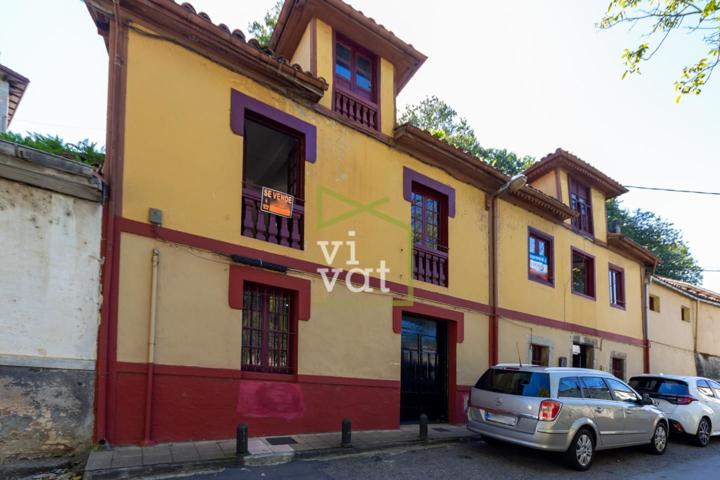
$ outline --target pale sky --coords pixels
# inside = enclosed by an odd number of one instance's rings
[[[720,191],[720,148],[720,71],[700,97],[688,98],[676,105],[673,84],[682,66],[696,60],[704,51],[701,41],[684,33],[676,34],[640,76],[621,81],[623,47],[636,45],[641,30],[629,31],[624,27],[599,32],[595,27],[610,0],[518,0],[512,1],[464,0],[349,0],[352,4],[430,57],[399,97],[399,109],[432,93],[445,100],[470,121],[484,147],[500,147],[538,158],[562,146],[624,184],[697,190]],[[1,0],[3,23],[0,33],[0,62],[32,80],[11,126],[11,130],[57,134],[70,141],[88,138],[104,145],[107,78],[107,53],[81,0]],[[683,231],[694,255],[705,269],[720,269],[716,221],[720,207],[720,197],[632,190],[622,197],[625,207],[649,209],[667,218]],[[262,17],[275,0],[194,0],[193,5],[209,14],[213,21],[246,31],[248,22]],[[720,273],[705,272],[705,286],[720,292]]]

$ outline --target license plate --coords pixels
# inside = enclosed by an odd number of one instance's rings
[[[489,412],[486,412],[485,416],[485,420],[510,426],[516,426],[516,417],[504,415],[497,414]]]

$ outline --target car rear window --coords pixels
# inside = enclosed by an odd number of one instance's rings
[[[479,389],[500,393],[530,397],[550,397],[550,386],[549,375],[545,373],[492,368],[486,371],[478,381],[475,387]]]
[[[654,377],[632,377],[629,383],[634,389],[641,393],[654,393],[662,395],[680,396],[685,395],[689,395],[688,385],[684,381]]]

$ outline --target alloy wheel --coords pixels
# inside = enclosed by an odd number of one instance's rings
[[[707,419],[703,418],[700,423],[698,428],[698,432],[697,434],[699,443],[703,446],[708,445],[710,438],[710,425]]]
[[[655,448],[657,452],[663,452],[666,447],[667,443],[667,432],[664,424],[659,424],[656,428],[655,432],[654,439],[653,438]]]
[[[586,467],[592,459],[593,451],[592,439],[590,438],[588,434],[584,433],[578,437],[576,444],[576,457],[578,462],[582,467]]]

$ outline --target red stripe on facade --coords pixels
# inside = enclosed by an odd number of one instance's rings
[[[645,345],[644,340],[628,336],[600,330],[590,327],[564,322],[526,313],[503,308],[497,308],[499,316],[521,321],[563,330],[585,335],[600,337],[613,341],[637,346],[641,346]]]
[[[119,231],[152,238],[156,238],[225,255],[235,254],[260,259],[264,261],[281,264],[293,269],[315,274],[318,268],[327,268],[327,266],[291,257],[268,252],[162,227],[157,228],[145,223],[123,218],[117,218],[117,226]],[[509,318],[577,333],[596,336],[631,345],[644,345],[644,340],[554,319],[503,308],[497,308],[498,314]],[[487,315],[492,313],[491,307],[487,304],[417,288],[413,288],[414,297],[446,304],[458,308],[463,308]],[[394,294],[408,294],[408,286],[386,280],[386,285]],[[380,279],[372,277],[369,284],[374,287],[380,287]],[[344,280],[348,272],[344,271],[338,277]]]

